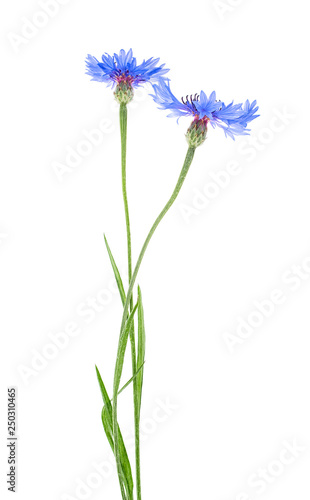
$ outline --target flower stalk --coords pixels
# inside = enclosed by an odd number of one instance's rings
[[[131,236],[129,210],[127,193],[126,170],[127,140],[127,108],[126,104],[122,103],[120,105],[120,123],[121,145],[122,186],[122,189],[126,224],[127,242],[128,274],[129,285],[132,277],[132,263],[131,240]],[[131,354],[132,367],[133,387],[134,417],[135,439],[135,451],[136,473],[136,482],[137,500],[141,500],[141,484],[140,461],[140,434],[139,413],[140,415],[139,406],[140,406],[137,381],[136,345],[134,323],[132,324],[129,335],[130,336]],[[133,298],[131,295],[129,308],[131,313],[133,309]]]
[[[132,274],[132,267],[131,244],[131,235],[130,222],[128,200],[127,194],[126,167],[127,143],[127,108],[126,104],[120,104],[120,109],[119,114],[120,124],[121,146],[121,160],[122,182],[122,189],[124,208],[126,224],[127,242],[128,273],[129,281],[130,282]]]

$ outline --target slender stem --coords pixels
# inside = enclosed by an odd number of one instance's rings
[[[120,104],[120,122],[121,144],[121,153],[122,175],[122,189],[124,205],[125,217],[126,221],[127,239],[128,263],[128,272],[129,282],[131,281],[132,273],[132,268],[131,245],[131,238],[130,223],[128,203],[127,193],[126,178],[126,164],[127,142],[127,108],[126,104]]]
[[[161,221],[173,204],[177,197],[183,184],[193,159],[196,148],[190,147],[189,146],[186,156],[180,175],[174,190],[170,198],[159,215],[156,219],[150,230],[144,243],[137,261],[130,283],[124,306],[122,321],[121,326],[121,333],[123,330],[126,322],[128,311],[129,306],[131,299],[133,289],[138,273],[141,264],[146,250],[149,243],[156,229]]]
[[[127,109],[126,104],[120,104],[120,120],[121,142],[121,153],[122,175],[122,188],[126,223],[127,237],[128,272],[128,280],[130,285],[132,274],[131,236],[127,193],[126,172],[127,133]],[[134,325],[134,322],[130,330],[131,355],[132,363],[133,387],[134,415],[135,439],[135,454],[136,466],[137,500],[141,500],[141,488],[140,465],[140,439],[139,416],[139,405],[138,388],[136,375],[137,371],[136,360],[136,351]],[[130,312],[133,308],[133,298],[131,295],[130,304]]]
[[[146,250],[149,243],[156,229],[163,218],[173,204],[177,197],[183,184],[193,159],[195,151],[195,148],[189,146],[179,178],[172,194],[165,206],[156,219],[149,232],[144,243],[137,261],[129,286],[124,307],[120,333],[120,337],[122,335],[127,318],[129,308],[132,298],[132,293],[136,278]],[[112,416],[115,451],[118,473],[120,477],[121,471],[118,439],[117,426],[117,404],[119,385],[118,375],[119,361],[119,357],[117,357],[115,368],[115,372],[113,388],[113,401]]]

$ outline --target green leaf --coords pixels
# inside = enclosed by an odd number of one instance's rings
[[[96,365],[96,371],[99,384],[104,404],[101,416],[104,429],[111,448],[114,454],[114,441],[112,419],[112,408],[111,401],[109,397],[105,387],[101,375]],[[121,432],[118,425],[118,439],[121,465],[122,469],[122,478],[127,495],[123,494],[123,498],[133,499],[133,483],[131,467],[126,449]]]
[[[124,289],[124,288],[120,274],[117,266],[116,265],[115,261],[109,246],[105,235],[104,234],[104,238],[106,246],[115,277],[120,295],[122,302],[123,306],[125,304],[126,296]]]
[[[102,409],[101,417],[104,429],[106,435],[112,450],[113,452],[114,450],[114,446],[113,433],[111,425],[111,416],[106,406],[104,405]]]
[[[130,378],[126,384],[119,390],[118,395],[121,394],[126,387],[137,377],[138,373],[142,370],[144,363],[137,369],[137,370],[134,376]]]
[[[114,380],[114,395],[118,394],[121,378],[124,360],[128,337],[130,329],[132,325],[135,313],[138,307],[138,301],[130,314],[120,335],[119,343],[118,347],[117,358],[115,367]]]
[[[112,407],[110,399],[107,392],[101,376],[97,366],[95,365],[97,377],[103,400],[105,406],[107,406],[108,411],[112,410]]]
[[[117,397],[119,389],[121,378],[124,361],[124,359],[127,343],[129,332],[132,326],[133,321],[135,313],[138,307],[138,303],[137,303],[130,314],[120,334],[117,356],[114,375],[113,394],[114,404],[112,418],[112,422],[113,428],[118,428],[118,424],[115,419],[117,404]],[[120,432],[116,437],[114,434],[114,452],[117,464],[120,464],[120,471],[118,466],[118,473],[121,481],[125,472],[122,465],[124,460],[123,453],[122,438],[121,440]]]
[[[142,368],[137,375],[137,387],[139,403],[139,413],[140,415],[142,393],[143,377],[143,373],[144,369],[143,367],[145,360],[145,333],[144,314],[141,290],[138,285],[138,336],[137,359],[137,366],[141,366]]]

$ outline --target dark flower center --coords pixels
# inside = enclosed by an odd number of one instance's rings
[[[125,84],[129,86],[131,86],[135,79],[132,75],[130,75],[128,70],[127,69],[124,73],[120,70],[116,70],[115,74],[114,72],[114,77],[115,81],[119,84]]]

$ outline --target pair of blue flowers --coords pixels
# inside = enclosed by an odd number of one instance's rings
[[[203,92],[178,100],[171,91],[169,80],[166,75],[169,70],[159,63],[159,59],[150,58],[138,65],[131,48],[127,53],[123,50],[112,56],[104,54],[101,61],[90,55],[86,58],[87,72],[95,81],[103,82],[114,89],[115,98],[119,102],[121,149],[122,185],[127,238],[128,274],[129,280],[127,295],[110,249],[106,241],[107,248],[123,304],[123,310],[113,384],[113,398],[110,399],[98,370],[97,375],[104,403],[102,414],[102,423],[116,459],[117,469],[122,497],[122,500],[133,500],[133,481],[131,467],[118,422],[118,398],[127,342],[130,336],[132,364],[132,377],[122,389],[132,382],[134,407],[136,491],[137,500],[141,500],[140,455],[140,417],[145,349],[145,338],[144,317],[141,292],[138,286],[138,300],[133,308],[134,287],[145,252],[156,229],[178,196],[193,160],[196,148],[205,141],[209,124],[222,128],[225,134],[233,139],[238,135],[249,134],[248,123],[257,117],[258,106],[255,101],[251,103],[247,101],[243,104],[225,103],[216,99],[216,93],[212,92],[209,97]],[[144,242],[133,270],[132,265],[131,235],[126,180],[127,109],[126,105],[133,99],[135,88],[146,83],[152,84],[153,90],[152,97],[160,109],[169,111],[168,116],[179,118],[183,116],[193,118],[187,132],[186,137],[189,145],[182,169],[172,194],[154,222]],[[134,314],[137,310],[138,320],[137,343],[135,337]]]
[[[86,60],[87,72],[93,80],[105,83],[118,91],[120,96],[119,102],[128,103],[133,96],[133,89],[147,82],[151,84],[154,90],[153,99],[160,109],[171,111],[167,116],[179,118],[185,116],[190,116],[194,118],[189,131],[198,131],[204,139],[195,145],[201,144],[205,138],[208,122],[213,128],[218,127],[223,129],[226,137],[230,137],[234,140],[236,136],[249,134],[248,123],[259,116],[256,112],[258,108],[256,100],[251,103],[247,100],[244,104],[236,104],[232,102],[227,105],[222,101],[217,100],[215,90],[208,96],[204,91],[181,100],[177,99],[171,91],[169,80],[165,76],[169,70],[159,63],[159,59],[150,58],[138,65],[131,48],[127,53],[123,50],[112,56],[104,54],[100,63],[95,57],[88,55]]]

